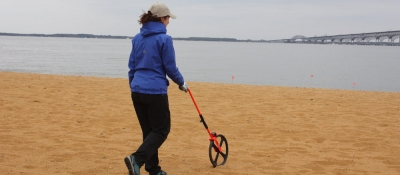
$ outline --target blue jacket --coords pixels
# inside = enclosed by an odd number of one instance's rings
[[[128,65],[129,69],[128,73],[130,86],[131,91],[146,94],[167,94],[167,89],[169,85],[169,82],[166,75],[178,85],[184,85],[184,79],[176,66],[175,55],[172,39],[170,36],[166,34],[167,30],[165,25],[159,22],[148,22],[142,26],[139,33],[132,39],[132,50],[130,56]]]

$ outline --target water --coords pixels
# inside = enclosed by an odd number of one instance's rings
[[[378,91],[400,92],[400,47],[333,45],[285,44],[273,43],[250,43],[214,42],[174,41],[178,67],[187,81],[264,85],[342,89],[348,89]],[[127,63],[131,48],[130,39],[101,39],[67,38],[19,37],[0,36],[0,71],[26,72],[52,74],[75,75],[127,78]]]

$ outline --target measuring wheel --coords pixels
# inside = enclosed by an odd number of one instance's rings
[[[213,167],[220,166],[224,165],[226,163],[228,156],[228,143],[224,135],[215,133],[216,132],[210,132],[210,130],[207,125],[193,96],[189,88],[188,87],[188,91],[197,110],[200,118],[200,122],[202,122],[208,133],[210,137],[209,140],[210,140],[209,153],[209,157]]]
[[[218,134],[217,136],[215,132],[213,132],[212,134],[211,132],[212,138],[211,140],[210,138],[209,152],[209,156],[210,160],[214,167],[223,165],[226,163],[228,156],[229,151],[228,147],[228,143],[224,135]]]

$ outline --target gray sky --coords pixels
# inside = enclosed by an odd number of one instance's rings
[[[220,37],[257,40],[262,39],[268,40],[290,38],[296,35],[313,36],[387,31],[392,30],[400,30],[400,0],[164,0],[172,12],[177,15],[177,19],[171,19],[167,31],[173,37]],[[137,21],[143,10],[147,11],[150,6],[157,1],[139,0],[0,0],[0,32],[17,33],[35,33],[46,34],[67,33],[76,34],[81,33],[101,35],[111,35],[134,36],[139,30],[140,26]]]

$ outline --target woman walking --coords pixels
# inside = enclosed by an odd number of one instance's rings
[[[151,175],[166,175],[167,173],[160,168],[159,164],[158,149],[167,138],[170,131],[171,122],[170,115],[167,91],[169,84],[167,76],[175,83],[177,84],[180,90],[187,92],[188,86],[184,81],[183,77],[176,66],[175,55],[172,39],[166,32],[166,27],[168,26],[170,18],[176,18],[165,4],[157,2],[151,6],[147,13],[141,15],[139,21],[142,26],[139,33],[132,39],[132,50],[129,59],[128,68],[129,66],[129,81],[132,101],[143,135],[143,141],[137,150],[129,156],[124,159],[130,175],[140,175],[140,168],[145,164],[145,170]]]

